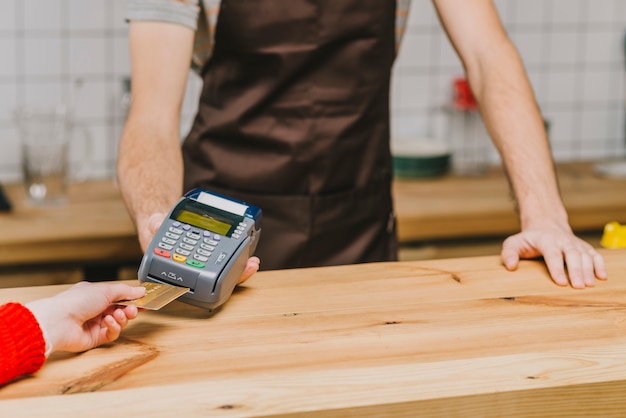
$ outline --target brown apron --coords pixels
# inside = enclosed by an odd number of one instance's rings
[[[397,256],[397,243],[391,196],[392,167],[389,146],[389,90],[390,74],[395,54],[395,0],[222,0],[216,29],[214,50],[202,73],[204,82],[197,116],[183,147],[185,167],[185,189],[201,187],[228,195],[258,206],[263,210],[262,233],[257,251],[263,270],[395,260]]]

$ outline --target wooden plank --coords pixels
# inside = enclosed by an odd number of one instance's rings
[[[55,208],[32,208],[24,203],[25,194],[21,184],[5,185],[6,192],[15,207],[12,213],[0,215],[0,266],[57,262],[112,262],[138,260],[142,255],[136,237],[134,227],[116,185],[110,179],[71,184],[68,205]],[[397,215],[399,238],[401,242],[423,241],[440,239],[483,236],[502,237],[518,231],[519,225],[507,182],[501,170],[495,169],[484,177],[466,178],[451,176],[431,180],[395,181],[393,190]],[[616,190],[626,190],[626,179],[607,179],[594,176],[591,164],[560,164],[558,171],[563,198],[569,213],[570,222],[575,231],[600,231],[605,223],[615,220],[626,223],[626,193],[616,193]]]
[[[531,354],[417,364],[385,365],[378,367],[353,368],[349,367],[303,373],[285,373],[280,370],[227,379],[210,375],[200,382],[172,385],[161,379],[162,385],[149,385],[120,391],[110,390],[66,396],[51,396],[32,399],[21,399],[0,401],[0,412],[7,416],[26,417],[39,415],[67,417],[104,416],[122,409],[125,413],[151,417],[186,416],[209,416],[224,417],[247,416],[405,416],[438,417],[621,417],[626,406],[623,394],[626,384],[624,380],[623,344],[598,350],[561,350],[535,355]]]
[[[4,288],[30,286],[37,286],[74,283],[85,279],[81,270],[77,268],[58,268],[48,268],[44,270],[35,271],[23,271],[23,269],[9,269],[3,270],[0,274],[0,288]]]
[[[0,400],[17,398],[72,394],[96,391],[119,378],[129,371],[149,361],[158,355],[158,348],[121,338],[117,342],[99,347],[88,352],[78,354],[64,353],[55,353],[47,361],[46,367],[38,373],[37,378],[23,377],[13,382],[0,392]]]
[[[610,279],[584,291],[558,287],[551,282],[541,261],[523,261],[517,272],[505,272],[498,257],[487,257],[374,264],[261,272],[237,290],[229,302],[213,314],[177,301],[158,312],[145,312],[124,331],[124,338],[157,349],[160,355],[112,379],[104,379],[98,392],[66,396],[39,397],[39,392],[19,392],[30,397],[0,402],[0,412],[23,410],[32,415],[84,416],[87,411],[136,413],[145,416],[307,416],[417,416],[440,417],[495,416],[515,417],[616,416],[625,408],[626,368],[623,357],[626,347],[626,250],[601,250],[607,262]],[[66,370],[92,370],[75,364],[88,356],[69,356],[54,364],[64,368],[30,379],[41,387],[55,387]],[[0,302],[13,299],[29,300],[64,288],[64,286],[0,290]],[[0,391],[0,396],[11,397],[10,385]],[[94,350],[94,366],[104,359]]]
[[[460,177],[451,175],[433,180],[399,180],[394,183],[393,191],[398,224],[398,234],[401,242],[458,237],[483,236],[505,236],[519,231],[519,223],[508,183],[501,169],[496,168],[483,177]],[[593,165],[588,163],[559,164],[557,171],[562,197],[569,214],[569,220],[572,227],[576,232],[591,231],[601,231],[604,225],[611,221],[626,222],[626,193],[617,193],[626,189],[626,179],[597,177],[593,172]]]
[[[420,242],[405,243],[399,247],[398,259],[401,261],[409,261],[465,257],[469,257],[491,255],[500,255],[504,238],[495,236],[493,237],[474,237],[443,240],[429,240]],[[587,242],[595,248],[600,247],[600,243],[602,235],[602,232],[581,232],[576,235]]]
[[[14,206],[14,212],[0,215],[0,226],[4,232],[0,238],[0,244],[5,245],[29,242],[35,239],[41,242],[100,237],[130,236],[134,234],[134,227],[122,200],[120,192],[110,180],[101,180],[81,183],[74,183],[69,187],[67,204],[56,207],[31,207],[25,201],[24,192],[20,184],[13,184],[5,185],[6,191]]]
[[[5,185],[6,192],[14,206],[13,212],[0,214],[0,262],[0,266],[35,264],[57,262],[120,262],[140,259],[142,254],[136,236],[135,230],[119,191],[109,179],[72,184],[69,191],[67,204],[59,207],[39,208],[28,206],[25,202],[25,192],[20,184]]]

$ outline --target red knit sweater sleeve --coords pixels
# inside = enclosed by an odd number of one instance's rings
[[[42,331],[32,312],[22,305],[17,303],[8,303],[0,307],[0,385],[24,374],[33,373],[40,369],[45,361],[45,342]]]

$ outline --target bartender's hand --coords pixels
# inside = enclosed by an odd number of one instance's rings
[[[152,239],[157,232],[164,219],[167,214],[161,213],[154,213],[146,220],[144,228],[141,222],[139,223],[138,232],[139,239],[142,250],[144,254]],[[254,256],[248,259],[247,264],[238,281],[238,284],[245,282],[259,270],[260,260],[258,257]]]
[[[462,61],[473,93],[479,105],[481,116],[493,141],[501,156],[517,203],[523,232],[504,241],[501,257],[506,267],[511,270],[517,268],[520,258],[531,258],[543,256],[554,283],[564,286],[568,284],[575,288],[584,288],[595,284],[596,279],[606,279],[606,273],[603,259],[590,245],[574,236],[568,222],[567,214],[560,195],[549,143],[543,123],[542,116],[518,50],[508,36],[498,15],[497,8],[492,0],[434,0],[437,12],[454,47]]]
[[[515,270],[519,263],[520,258],[534,258],[543,256],[549,272],[555,283],[561,286],[566,286],[570,283],[573,288],[581,289],[594,286],[597,278],[603,280],[607,279],[607,274],[603,257],[589,244],[583,240],[575,236],[569,227],[548,226],[544,227],[529,228],[515,235],[509,237],[504,241],[501,256],[504,264],[508,270]]]
[[[132,286],[122,283],[101,283],[79,282],[67,290],[49,298],[41,299],[26,304],[27,308],[33,313],[43,330],[49,352],[58,351],[81,352],[115,340],[119,337],[121,331],[129,322],[137,316],[138,310],[136,306],[115,306],[116,301],[140,298],[145,294],[145,288],[140,286]]]

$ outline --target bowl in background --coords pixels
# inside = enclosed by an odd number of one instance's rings
[[[438,141],[427,139],[417,139],[415,140],[409,140],[393,141],[391,145],[391,151],[393,159],[394,175],[397,178],[433,178],[445,175],[450,170],[450,151],[446,145]]]

